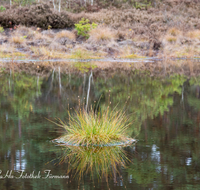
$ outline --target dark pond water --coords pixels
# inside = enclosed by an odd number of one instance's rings
[[[200,78],[194,77],[189,80],[183,76],[175,75],[163,78],[151,77],[147,74],[127,73],[121,72],[111,73],[103,72],[79,74],[69,74],[50,73],[48,77],[29,76],[24,74],[11,73],[11,75],[0,75],[0,82],[0,177],[0,189],[15,190],[28,189],[32,190],[83,189],[161,189],[200,189]],[[123,148],[115,147],[110,147],[95,149],[85,149],[59,146],[51,141],[65,132],[45,118],[51,119],[58,117],[64,120],[68,115],[67,110],[73,111],[80,104],[90,106],[91,104],[99,109],[106,106],[124,108],[134,121],[130,128],[129,135],[137,139],[136,145]],[[63,176],[67,178],[55,178]],[[124,158],[125,154],[129,161]]]

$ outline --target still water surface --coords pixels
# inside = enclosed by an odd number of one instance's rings
[[[147,74],[127,73],[119,72],[111,73],[103,72],[75,74],[61,74],[54,72],[50,73],[48,77],[41,77],[15,73],[0,75],[0,171],[0,189],[13,190],[31,189],[35,190],[66,189],[72,190],[83,189],[137,189],[200,189],[200,116],[200,78],[194,77],[189,80],[183,76],[175,75],[163,78],[151,77]],[[74,111],[80,104],[92,105],[98,109],[106,106],[124,108],[134,122],[130,127],[129,135],[137,139],[136,145],[124,148],[112,147],[89,149],[57,146],[52,140],[60,136],[64,131],[46,119],[52,119],[58,117],[63,120],[67,118],[67,110]],[[67,178],[52,178],[47,176],[64,176]],[[28,179],[31,174],[32,178]]]

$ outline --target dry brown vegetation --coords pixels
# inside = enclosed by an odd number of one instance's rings
[[[193,30],[189,31],[186,33],[185,34],[178,30],[174,28],[172,28],[167,32],[166,36],[164,36],[162,40],[163,46],[163,52],[161,52],[165,54],[165,56],[172,57],[185,57],[189,58],[194,57],[200,57],[200,30]],[[162,56],[161,54],[160,52],[160,56]]]
[[[73,32],[65,30],[62,31],[57,33],[56,35],[56,39],[65,38],[67,38],[71,40],[75,40],[76,38],[75,34]]]
[[[36,33],[37,32],[33,29],[35,28],[29,28],[25,26],[21,25],[19,25],[14,32],[13,35],[17,36],[21,36],[25,38],[32,39],[35,37]]]
[[[12,36],[9,40],[9,41],[11,44],[20,45],[24,43],[25,41],[25,39],[21,36],[22,37],[18,36]]]
[[[200,34],[199,30],[192,30],[185,33],[175,28],[168,29],[165,36],[160,37],[161,44],[157,51],[154,51],[155,41],[152,46],[151,42],[143,38],[135,37],[132,39],[121,39],[118,35],[118,31],[111,29],[107,27],[99,27],[90,31],[89,35],[90,35],[89,39],[85,41],[77,41],[74,32],[69,31],[65,30],[57,32],[53,30],[42,31],[37,31],[37,29],[32,28],[32,29],[22,26],[21,26],[18,28],[8,36],[1,34],[1,39],[3,43],[1,47],[6,47],[12,52],[17,52],[20,50],[17,48],[23,48],[24,52],[30,56],[39,58],[58,59],[72,58],[79,59],[90,59],[107,57],[135,59],[136,58],[141,58],[145,56],[153,56],[157,55],[159,57],[189,57],[187,58],[196,57],[200,57]],[[53,34],[51,36],[48,34]]]
[[[62,31],[57,33],[55,37],[55,42],[61,45],[65,45],[64,46],[68,44],[73,44],[73,43],[76,39],[76,35],[72,32],[70,31],[64,30]]]
[[[116,38],[116,32],[112,31],[111,28],[105,27],[100,26],[100,27],[93,29],[89,32],[89,36],[90,36],[88,40],[89,43],[101,44],[105,44],[115,40]]]
[[[0,14],[0,25],[7,27],[13,27],[15,24],[16,30],[7,34],[1,33],[0,40],[1,44],[11,44],[14,48],[13,52],[18,50],[19,47],[27,50],[27,54],[30,56],[54,58],[73,58],[71,57],[87,58],[102,57],[138,58],[142,56],[175,57],[200,57],[200,1],[188,1],[184,0],[180,1],[163,0],[163,3],[158,3],[156,7],[151,7],[144,9],[129,8],[126,6],[120,9],[112,8],[106,9],[102,9],[97,12],[84,12],[76,14],[67,12],[63,12],[59,13],[53,10],[49,5],[39,4],[33,5],[29,7],[19,7],[15,9],[9,9]],[[77,37],[77,33],[72,30],[67,30],[66,27],[73,26],[74,23],[78,23],[84,17],[98,24],[97,28],[90,31],[88,41]],[[65,28],[65,30],[55,31],[54,28]],[[25,25],[16,26],[19,22]],[[45,29],[49,28],[49,30],[42,30],[41,28]],[[31,28],[26,26],[34,26]],[[32,46],[32,52],[30,49]],[[35,28],[39,26],[40,28]]]
[[[188,37],[194,39],[196,38],[200,40],[200,30],[192,30],[194,31],[190,31],[185,35]]]
[[[6,9],[6,11],[0,12],[0,25],[7,28],[8,27],[12,27],[15,25],[23,25],[31,27],[31,26],[35,26],[47,29],[50,25],[54,28],[63,28],[70,27],[73,25],[73,21],[69,18],[69,16],[67,12],[63,12],[59,13],[58,11],[54,11],[48,4],[35,4],[37,5],[32,5],[29,7],[21,7],[10,9]]]
[[[196,29],[200,29],[200,3],[195,5],[195,7],[189,7],[187,4],[181,3],[171,7],[171,5],[162,5],[158,8],[150,8],[147,10],[141,10],[132,8],[130,9],[115,9],[107,10],[109,9],[102,10],[98,12],[93,13],[89,13],[71,14],[71,17],[74,22],[78,22],[82,17],[89,19],[92,22],[103,23],[107,26],[124,31],[128,34],[130,29],[134,31],[134,35],[140,35],[140,36],[148,39],[153,38],[158,38],[164,34],[170,28],[176,28],[184,32],[189,30]]]

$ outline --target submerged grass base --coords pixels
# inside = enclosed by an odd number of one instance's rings
[[[69,120],[68,124],[65,123],[58,119],[59,123],[56,123],[57,125],[65,128],[67,132],[64,136],[61,137],[62,141],[72,145],[85,146],[104,146],[113,144],[118,145],[123,142],[131,142],[131,140],[127,134],[127,129],[131,123],[130,123],[128,118],[123,111],[115,111],[117,110],[110,111],[109,109],[96,113],[92,109],[88,112],[85,110],[81,110],[76,112],[73,116],[69,114]]]

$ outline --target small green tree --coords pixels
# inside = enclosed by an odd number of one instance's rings
[[[2,12],[6,10],[7,9],[3,6],[0,6],[0,12]]]
[[[80,22],[79,20],[79,23],[75,24],[75,29],[77,30],[78,34],[78,35],[83,36],[87,38],[89,38],[89,36],[88,32],[92,29],[96,28],[97,26],[97,24],[93,22],[94,23],[90,24],[88,19],[82,18]]]
[[[0,33],[3,33],[4,32],[4,28],[0,26]]]

